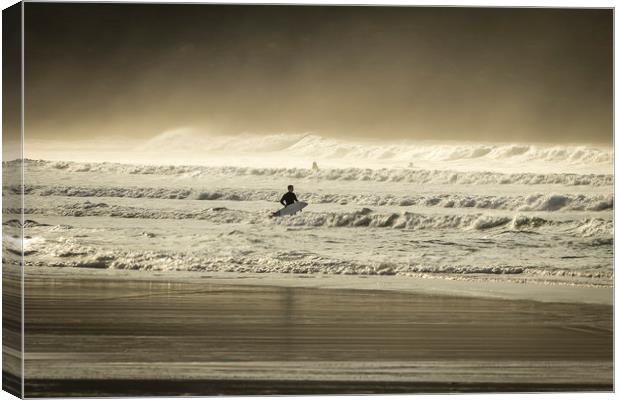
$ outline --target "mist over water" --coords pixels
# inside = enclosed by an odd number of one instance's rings
[[[26,157],[33,159],[186,165],[231,166],[254,168],[310,168],[315,161],[320,168],[425,169],[469,171],[581,173],[611,174],[613,166],[613,149],[609,146],[598,146],[579,144],[546,144],[397,140],[363,139],[341,139],[321,136],[314,133],[290,133],[218,135],[191,128],[181,128],[163,132],[148,140],[91,141],[73,142],[29,140],[26,146]]]

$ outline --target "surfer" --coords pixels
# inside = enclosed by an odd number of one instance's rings
[[[298,200],[294,192],[294,186],[292,185],[288,185],[287,190],[288,188],[288,192],[283,195],[280,201],[281,204],[286,207],[297,202],[298,202]]]
[[[275,212],[271,214],[271,217],[279,217],[285,215],[293,215],[300,211],[308,205],[307,202],[299,201],[296,196],[293,185],[288,185],[288,192],[281,197],[280,202],[284,207],[284,208]]]

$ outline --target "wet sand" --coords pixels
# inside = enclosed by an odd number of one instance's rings
[[[2,276],[2,387],[1,389],[18,397],[22,397],[22,312],[21,269],[15,265],[5,261],[12,256],[14,261],[16,256],[9,254],[4,256]]]
[[[26,272],[25,396],[284,394],[466,392],[612,390],[612,307],[608,305],[554,303],[457,297],[383,291],[240,285],[199,278],[194,282],[133,280],[96,277],[68,268],[64,276],[39,274],[33,268]]]

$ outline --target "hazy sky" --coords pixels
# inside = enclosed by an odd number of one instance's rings
[[[325,135],[388,138],[612,143],[612,10],[339,7],[25,3],[26,136],[33,138],[81,138],[113,137],[148,138],[167,130],[190,125],[219,133],[258,132],[314,132]]]

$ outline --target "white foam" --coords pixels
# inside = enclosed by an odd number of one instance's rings
[[[373,169],[367,168],[343,168],[314,170],[310,168],[265,168],[243,167],[215,167],[180,165],[152,165],[109,163],[85,163],[61,161],[40,161],[28,160],[25,168],[31,172],[39,170],[48,171],[60,170],[64,172],[75,173],[87,172],[132,175],[146,175],[173,176],[179,178],[220,177],[240,177],[244,176],[277,177],[300,180],[325,181],[358,181],[391,182],[425,184],[476,185],[548,185],[552,184],[604,186],[613,185],[613,174],[536,173],[505,173],[481,171],[458,172],[460,171],[400,168],[401,169],[386,168]],[[10,168],[16,166],[6,161],[3,166]]]
[[[370,207],[348,212],[302,212],[295,215],[278,218],[270,218],[270,210],[266,209],[256,212],[215,207],[191,209],[179,208],[167,208],[163,209],[110,204],[103,202],[92,202],[88,201],[71,203],[51,208],[30,207],[23,210],[27,215],[50,215],[80,217],[93,216],[123,218],[190,220],[202,220],[217,224],[230,224],[234,223],[257,224],[262,226],[277,225],[311,227],[383,228],[417,230],[457,229],[462,230],[487,230],[497,228],[529,231],[548,227],[581,237],[600,236],[613,236],[613,221],[603,218],[563,219],[559,220],[547,219],[536,216],[518,214],[506,215],[491,215],[480,213],[425,214],[405,211],[388,213],[374,212]],[[5,212],[12,213],[19,210],[6,209]]]
[[[610,286],[613,275],[613,270],[602,270],[595,268],[572,270],[550,266],[544,267],[521,265],[424,264],[413,260],[406,262],[356,261],[331,258],[308,252],[294,251],[279,251],[261,255],[244,254],[237,252],[227,255],[211,251],[203,252],[159,251],[112,248],[108,249],[84,245],[71,238],[63,238],[54,242],[34,241],[31,251],[39,253],[46,259],[43,263],[34,257],[26,258],[26,265],[35,265],[39,263],[46,266],[62,267],[120,269],[148,271],[181,271],[228,272],[257,274],[270,273],[349,275],[361,275],[365,276],[382,275],[415,276],[420,278],[429,277],[440,277],[448,279],[479,279],[483,276],[511,276],[510,280],[517,282],[523,279],[537,280],[542,283],[594,286]]]
[[[501,210],[540,211],[580,210],[593,211],[605,211],[613,208],[613,194],[538,194],[510,196],[505,195],[445,194],[440,193],[405,196],[397,196],[390,194],[377,194],[321,193],[305,192],[302,199],[313,204],[349,204],[365,206],[416,206],[454,208],[471,208]],[[210,200],[231,201],[265,201],[276,202],[282,194],[274,190],[242,189],[217,189],[211,190],[184,188],[140,187],[121,187],[99,186],[25,185],[24,190],[28,195],[78,197],[109,197],[132,198]],[[13,193],[19,194],[21,189],[19,186],[8,186]]]

